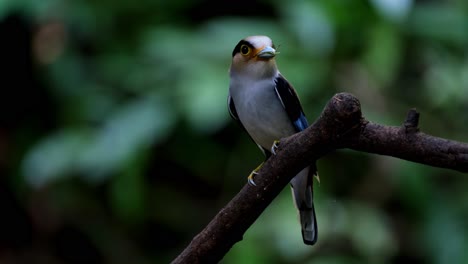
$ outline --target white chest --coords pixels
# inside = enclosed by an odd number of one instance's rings
[[[278,98],[274,89],[274,80],[257,82],[253,85],[239,89],[230,89],[231,96],[234,101],[239,118],[246,130],[256,143],[266,149],[270,149],[274,141],[287,136],[291,135],[295,132],[292,123]]]

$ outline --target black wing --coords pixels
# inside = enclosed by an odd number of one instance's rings
[[[290,84],[280,73],[275,80],[276,85],[275,90],[277,95],[288,115],[297,133],[298,132],[303,130],[308,127],[308,123],[301,105],[298,97],[295,91]]]
[[[235,105],[233,100],[231,96],[229,94],[228,96],[228,107],[229,113],[234,120],[245,130],[244,126],[243,125],[239,119]]]

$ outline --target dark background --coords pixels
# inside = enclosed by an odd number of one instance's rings
[[[338,92],[350,92],[360,98],[364,115],[371,121],[397,126],[402,124],[409,108],[416,107],[421,113],[420,128],[428,134],[468,142],[468,2],[392,0],[356,1],[331,0],[315,1],[203,1],[171,0],[111,1],[9,0],[0,2],[0,255],[0,263],[169,263],[246,182],[246,177],[263,159],[261,152],[229,116],[226,105],[231,51],[240,39],[253,34],[270,35],[281,53],[277,58],[280,69],[296,88],[311,124],[332,95]],[[464,174],[376,155],[340,150],[318,161],[321,184],[315,184],[315,199],[320,239],[315,247],[304,246],[290,192],[287,187],[226,256],[221,263],[402,263],[468,263],[468,180]]]

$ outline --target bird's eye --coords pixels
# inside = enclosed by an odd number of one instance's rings
[[[240,49],[242,55],[245,55],[249,54],[250,50],[250,48],[246,45],[242,45]]]

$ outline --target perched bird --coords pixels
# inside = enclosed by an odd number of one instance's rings
[[[238,42],[232,53],[232,63],[230,67],[230,82],[228,100],[228,108],[231,116],[242,126],[268,159],[274,153],[277,147],[278,140],[303,130],[308,127],[307,121],[300,102],[294,89],[288,81],[282,76],[277,67],[275,57],[278,53],[270,38],[266,36],[250,36]],[[313,201],[313,177],[316,173],[315,164],[304,169],[292,179],[290,183],[295,204],[298,209],[304,243],[310,245],[316,244],[317,238],[317,227]],[[253,178],[263,163],[252,172],[249,178],[249,183],[255,185]]]

